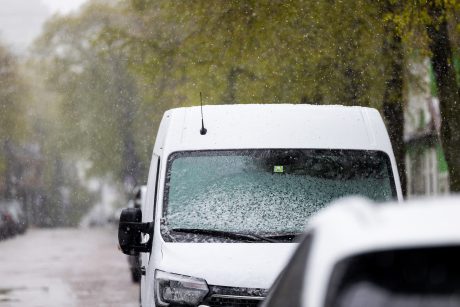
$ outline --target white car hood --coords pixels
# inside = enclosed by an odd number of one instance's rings
[[[208,284],[213,285],[235,287],[258,288],[268,289],[272,284],[285,265],[288,261],[297,244],[293,243],[162,243],[161,259],[157,268],[168,272],[202,278],[206,280]]]

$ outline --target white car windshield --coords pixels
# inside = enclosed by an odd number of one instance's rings
[[[396,195],[389,157],[383,152],[342,150],[233,150],[231,151],[211,151],[181,152],[173,154],[169,157],[165,192],[163,222],[163,232],[176,229],[200,229],[261,235],[265,236],[300,233],[304,230],[308,217],[332,201],[345,196],[356,195],[363,196],[379,202],[392,199]]]

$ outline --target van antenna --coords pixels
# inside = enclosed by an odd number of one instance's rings
[[[203,106],[202,93],[200,92],[201,109],[201,116],[202,126],[200,130],[200,134],[203,135],[205,135],[207,133],[207,129],[204,126],[203,108]]]

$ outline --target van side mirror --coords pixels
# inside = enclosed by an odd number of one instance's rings
[[[149,223],[142,223],[142,212],[140,208],[127,208],[122,210],[120,217],[118,232],[118,237],[119,243],[121,250],[124,254],[131,255],[136,255],[141,252],[151,252],[151,243],[153,235],[153,222]],[[142,243],[142,233],[149,234],[149,239],[147,243]]]

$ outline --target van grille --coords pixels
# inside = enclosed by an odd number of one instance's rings
[[[263,297],[239,296],[223,295],[212,295],[209,300],[209,305],[212,307],[257,307],[261,301],[262,301]]]
[[[212,307],[257,307],[267,295],[268,292],[267,289],[255,288],[232,287],[224,286],[209,285],[210,292],[203,302],[203,304]]]

